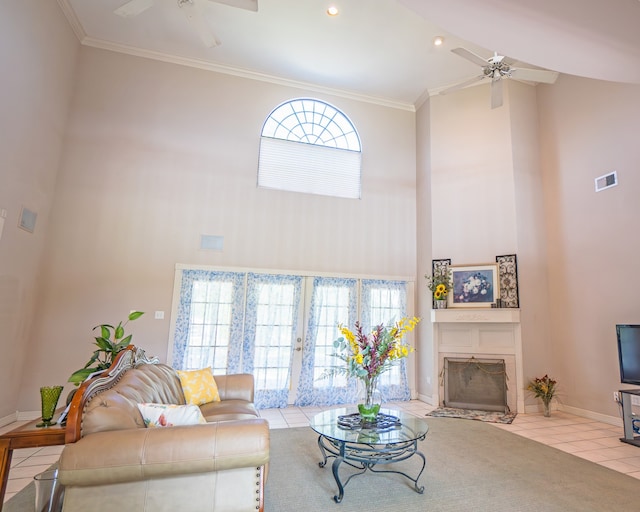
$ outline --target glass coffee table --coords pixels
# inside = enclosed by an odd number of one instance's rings
[[[344,495],[344,488],[352,478],[368,471],[376,473],[394,473],[402,475],[411,481],[417,493],[423,493],[425,486],[419,486],[418,481],[426,465],[426,459],[418,449],[417,442],[425,439],[428,429],[426,422],[417,417],[395,410],[381,409],[376,424],[363,424],[356,411],[343,408],[338,408],[319,413],[310,420],[310,427],[319,435],[318,443],[323,459],[318,465],[324,468],[329,458],[334,458],[332,466],[333,475],[338,487],[338,494],[334,496],[335,503],[340,503]],[[422,460],[422,467],[415,478],[400,470],[376,469],[378,465],[402,462],[416,455]],[[359,471],[348,477],[344,483],[340,480],[339,467],[343,462]]]

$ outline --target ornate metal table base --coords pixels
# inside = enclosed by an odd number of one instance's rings
[[[354,443],[332,439],[322,435],[318,436],[318,444],[324,460],[318,464],[324,468],[329,458],[335,458],[332,465],[332,470],[338,489],[338,494],[334,496],[335,503],[340,503],[344,495],[344,488],[353,477],[363,474],[368,470],[375,473],[394,473],[402,475],[413,482],[415,492],[422,494],[425,486],[419,486],[418,481],[426,466],[426,460],[424,456],[417,448],[417,441],[425,440],[426,434],[416,439],[403,442],[384,445],[374,444],[377,440],[377,434],[375,430],[360,432],[358,442]],[[422,460],[422,466],[417,476],[414,478],[402,471],[384,470],[375,469],[375,465],[401,462],[415,455],[419,456]],[[339,467],[343,462],[360,471],[349,476],[344,483],[340,480]]]

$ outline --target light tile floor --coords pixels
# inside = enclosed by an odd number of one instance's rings
[[[491,425],[534,440],[631,476],[640,480],[640,448],[620,442],[623,428],[554,410],[550,418],[545,418],[540,414],[518,414],[511,425],[495,424]],[[5,500],[6,501],[32,481],[35,475],[45,470],[58,459],[62,446],[14,450]],[[319,407],[291,407],[284,409],[270,409],[261,411],[261,416],[268,420],[271,428],[307,427],[311,417],[324,409]],[[421,417],[433,409],[431,405],[415,400],[384,405]],[[0,434],[18,427],[18,422],[0,428]]]

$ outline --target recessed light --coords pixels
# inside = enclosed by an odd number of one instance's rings
[[[326,11],[329,16],[337,16],[339,13],[339,11],[337,7],[333,5],[331,5]]]
[[[433,42],[434,46],[438,47],[443,45],[444,41],[444,37],[440,36],[436,36],[435,38],[434,36]]]

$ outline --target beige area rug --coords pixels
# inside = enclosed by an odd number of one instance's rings
[[[355,477],[346,485],[344,498],[339,505],[332,501],[337,489],[331,470],[332,458],[324,469],[317,466],[321,458],[316,435],[310,428],[280,429],[272,431],[270,472],[266,488],[265,512],[361,512],[366,509],[381,512],[594,512],[637,510],[640,497],[640,481],[631,477],[479,421],[428,417],[429,433],[419,447],[427,459],[427,466],[419,481],[425,488],[423,495],[416,493],[411,482],[399,475],[366,473]],[[417,456],[393,466],[412,475],[416,475],[421,464]],[[349,474],[344,463],[341,467],[342,481]]]
[[[640,497],[640,481],[628,476],[482,422],[450,418],[426,417],[430,431],[419,445],[427,460],[427,466],[419,481],[425,488],[423,494],[415,493],[412,482],[399,475],[366,473],[355,477],[346,485],[344,499],[339,505],[332,500],[338,490],[331,471],[331,461],[322,469],[318,464],[321,458],[316,435],[310,428],[278,429],[271,431],[271,462],[265,493],[265,512],[361,512],[365,510],[385,512],[617,512],[637,510]],[[3,512],[29,512],[33,510],[34,496],[33,483],[6,503]],[[422,465],[417,456],[391,466],[415,476]],[[342,481],[348,476],[349,468],[344,463],[341,467]]]

